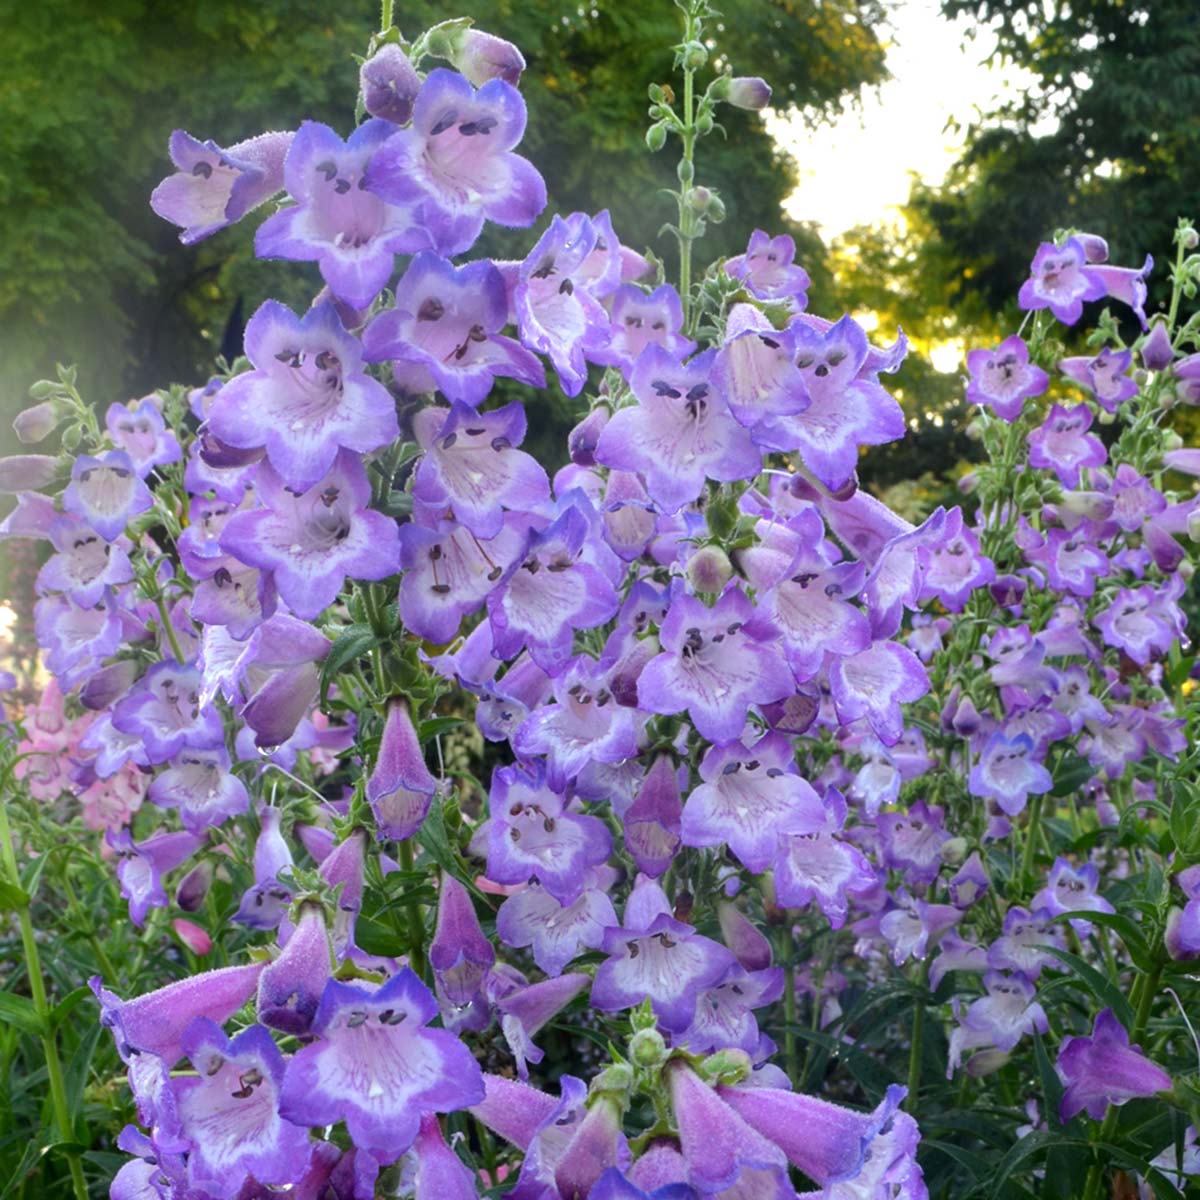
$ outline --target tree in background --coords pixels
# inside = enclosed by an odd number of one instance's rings
[[[361,48],[361,29],[375,12],[372,2],[331,6],[322,0],[197,0],[168,6],[149,0],[114,0],[98,6],[46,0],[39,5],[5,5],[5,85],[0,92],[0,381],[0,416],[19,410],[32,380],[52,372],[54,361],[79,362],[83,392],[99,404],[136,395],[171,380],[204,379],[217,352],[239,352],[241,320],[267,293],[300,302],[286,265],[253,260],[249,224],[196,251],[186,251],[148,207],[148,194],[169,168],[165,144],[175,126],[226,145],[290,121],[297,111],[334,124],[353,102],[353,74],[336,69]],[[675,182],[670,162],[647,156],[641,141],[647,85],[670,74],[669,43],[679,35],[676,9],[666,0],[634,4],[624,0],[477,0],[448,7],[440,3],[406,3],[401,22],[413,32],[444,17],[466,15],[523,47],[530,63],[522,84],[530,112],[527,151],[551,185],[547,213],[585,207],[602,179],[621,238],[669,257],[673,247],[659,229],[671,212],[658,190]],[[796,106],[813,122],[833,117],[884,75],[883,50],[874,31],[885,15],[884,0],[738,0],[735,38],[740,69],[782,81],[775,103]],[[776,149],[756,116],[726,109],[727,148],[713,138],[703,180],[720,191],[728,213],[728,225],[711,230],[714,252],[734,253],[754,226],[781,228],[780,202],[794,186],[794,168]],[[811,230],[791,228],[802,244],[801,257],[820,283],[820,242]],[[481,253],[519,257],[528,247],[528,235],[480,246]],[[12,439],[4,419],[0,443]]]

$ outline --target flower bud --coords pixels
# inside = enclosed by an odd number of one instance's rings
[[[726,102],[736,107],[748,110],[760,110],[769,104],[772,92],[771,88],[763,79],[756,77],[741,77],[723,76],[712,84],[710,95],[716,100]]]
[[[966,1062],[966,1072],[972,1078],[981,1078],[1002,1068],[1011,1059],[1011,1052],[993,1048],[976,1053]]]
[[[177,918],[172,921],[172,927],[176,934],[188,949],[198,956],[203,956],[211,952],[213,943],[209,935],[201,928],[192,922],[183,918]]]
[[[1185,558],[1179,564],[1176,570],[1178,575],[1186,582],[1190,582],[1195,573],[1195,566],[1191,561]]]
[[[688,582],[698,594],[716,594],[722,591],[732,575],[732,565],[726,552],[718,546],[710,545],[699,548],[689,559],[685,572]]]
[[[979,484],[978,472],[973,471],[969,471],[960,478],[957,482],[957,488],[962,493],[968,495],[974,492]]]
[[[751,1059],[745,1051],[733,1048],[726,1048],[711,1055],[700,1064],[699,1073],[701,1077],[714,1084],[720,1083],[729,1086],[735,1086],[749,1078],[752,1068]]]
[[[589,1092],[593,1095],[604,1093],[622,1095],[630,1093],[633,1085],[633,1072],[627,1063],[614,1063],[603,1070],[591,1081]],[[635,1035],[635,1041],[646,1033],[651,1033],[655,1031],[643,1031],[643,1033]],[[662,1036],[655,1034],[661,1043]]]
[[[696,70],[705,66],[708,60],[708,53],[706,47],[700,42],[694,41],[685,44],[682,49],[682,66],[686,69]]]
[[[1187,536],[1193,543],[1200,544],[1200,507],[1195,507],[1188,513],[1187,520]]]
[[[953,837],[943,844],[938,852],[942,861],[949,865],[958,865],[965,859],[969,844],[964,837]]]
[[[1200,956],[1200,903],[1192,899],[1183,909],[1173,906],[1168,915],[1164,937],[1165,948],[1170,957],[1176,961],[1189,961]]]
[[[651,1070],[661,1067],[666,1061],[669,1053],[662,1035],[655,1029],[648,1029],[637,1032],[629,1043],[629,1055],[637,1066]]]
[[[692,163],[686,159],[681,159],[677,168],[677,177],[682,185],[689,186],[694,182],[694,167]]]
[[[24,491],[36,491],[45,487],[55,480],[59,473],[59,465],[57,457],[42,455],[18,455],[0,458],[0,493],[14,493]]]
[[[1116,414],[1105,411],[1101,411],[1098,416],[1098,420],[1101,425],[1110,426],[1116,422]]]
[[[966,738],[973,737],[979,730],[982,724],[982,720],[978,711],[971,698],[967,696],[962,699],[958,706],[951,723],[953,729],[960,736]]]
[[[568,452],[572,462],[580,466],[590,467],[595,465],[594,453],[601,433],[610,419],[608,407],[598,406],[582,419],[568,434]]]
[[[492,79],[500,79],[513,86],[517,86],[526,63],[519,49],[511,42],[481,30],[466,28],[451,44],[450,62],[477,88]]]
[[[360,85],[364,107],[372,116],[387,119],[398,125],[406,124],[410,120],[414,101],[421,84],[420,78],[402,47],[390,42],[362,64],[360,72]]]
[[[19,440],[25,444],[35,444],[42,441],[52,433],[61,419],[59,408],[53,401],[47,400],[21,411],[13,421],[13,427]]]
[[[196,912],[203,906],[213,878],[213,868],[210,860],[201,860],[183,877],[178,886],[175,899],[176,905],[185,912]]]
[[[964,431],[965,435],[969,440],[976,441],[980,441],[983,436],[983,423],[977,419],[969,422],[966,426]]]
[[[1162,436],[1162,447],[1163,451],[1168,453],[1182,449],[1185,443],[1182,438],[1175,430],[1164,430]]]
[[[667,132],[665,124],[661,123],[656,123],[647,130],[645,137],[646,145],[651,152],[656,152],[662,149],[666,142]]]
[[[1173,359],[1174,353],[1165,321],[1157,320],[1152,323],[1151,329],[1141,347],[1142,362],[1151,370],[1160,371],[1169,366]]]
[[[1189,226],[1182,231],[1180,236],[1183,246],[1186,250],[1195,250],[1200,244],[1200,236],[1195,229]]]
[[[703,113],[696,119],[696,131],[698,136],[706,136],[712,131],[714,124],[712,116],[707,113]]]

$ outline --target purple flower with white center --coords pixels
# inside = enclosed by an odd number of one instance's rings
[[[745,253],[725,260],[724,268],[727,274],[742,281],[750,293],[760,300],[775,301],[790,301],[796,311],[801,310],[807,305],[807,290],[811,282],[807,272],[795,263],[795,241],[790,235],[778,235],[772,238],[762,230],[756,230],[751,234]]]
[[[1021,287],[1018,299],[1021,310],[1050,309],[1056,319],[1067,325],[1074,325],[1082,314],[1083,302],[1098,300],[1106,294],[1105,285],[1094,267],[1089,266],[1085,248],[1078,238],[1071,237],[1060,246],[1052,243],[1041,243],[1031,264],[1031,276]]]
[[[254,883],[244,894],[234,920],[256,929],[272,929],[278,927],[291,901],[291,889],[279,878],[294,864],[291,851],[280,830],[281,814],[278,808],[268,806],[261,809],[259,815],[261,826],[253,854]]]
[[[1147,754],[1147,741],[1142,731],[1144,712],[1139,706],[1113,705],[1111,713],[1102,720],[1087,723],[1087,735],[1080,740],[1079,748],[1093,766],[1113,779],[1120,778],[1129,764],[1140,761]]]
[[[622,815],[625,845],[635,862],[640,873],[652,878],[661,877],[671,864],[680,844],[681,812],[680,790],[681,780],[686,786],[687,768],[676,769],[669,755],[660,755],[649,769],[633,802]]]
[[[591,982],[589,975],[576,973],[564,975],[515,989],[496,1001],[502,1031],[516,1061],[518,1076],[523,1079],[528,1079],[527,1062],[541,1063],[545,1053],[533,1043],[532,1039],[545,1024],[556,1016],[582,992]]]
[[[637,683],[638,707],[652,713],[672,714],[685,711],[701,735],[716,743],[730,743],[741,737],[750,705],[785,700],[795,689],[790,669],[769,644],[774,632],[762,623],[748,597],[736,587],[730,587],[711,609],[699,599],[685,594],[675,595],[658,635],[664,651],[646,664]]]
[[[892,961],[898,968],[911,958],[924,960],[946,931],[963,919],[963,913],[954,906],[930,903],[920,899],[914,899],[902,889],[896,896],[897,903],[867,925],[875,925],[879,933],[891,948]]]
[[[106,842],[117,858],[117,875],[120,882],[122,896],[128,900],[130,920],[140,929],[150,908],[166,907],[169,902],[162,880],[163,876],[183,863],[204,843],[202,839],[186,832],[162,833],[138,843],[134,842],[128,828],[115,832],[109,828],[106,834]]]
[[[750,429],[775,416],[785,416],[803,412],[812,402],[796,359],[795,338],[790,330],[777,331],[759,309],[749,304],[737,304],[732,309],[726,326],[725,341],[714,360],[710,378],[717,395],[727,404],[735,419]]]
[[[939,951],[931,964],[929,974],[929,987],[936,992],[946,975],[952,971],[979,973],[987,970],[987,952],[977,944],[966,941],[951,930],[946,933],[939,944]]]
[[[245,640],[265,619],[274,613],[276,598],[272,577],[255,570],[231,570],[228,566],[219,565],[211,576],[197,584],[189,610],[192,619],[202,624],[223,626],[231,638]]]
[[[249,800],[245,785],[229,771],[230,759],[223,746],[208,748],[184,749],[175,758],[170,768],[156,776],[148,791],[148,798],[161,808],[178,809],[184,829],[199,835],[206,827],[219,825],[229,818],[248,811]]]
[[[1045,371],[1029,361],[1028,347],[1020,337],[1014,335],[1004,340],[994,350],[976,349],[967,352],[966,361],[970,376],[966,392],[966,401],[989,407],[1002,419],[1011,423],[1020,417],[1025,400],[1044,394],[1050,382]]]
[[[701,495],[707,478],[723,482],[753,478],[762,468],[762,455],[713,390],[708,377],[715,353],[708,350],[684,364],[656,344],[646,348],[633,369],[629,385],[639,403],[616,411],[601,433],[595,452],[596,462],[614,469],[640,473],[650,496],[666,512],[675,512]]]
[[[1175,640],[1176,632],[1164,617],[1157,603],[1158,598],[1155,590],[1150,584],[1134,589],[1120,589],[1107,607],[1093,618],[1093,622],[1101,634],[1106,645],[1117,647],[1141,666],[1145,666],[1157,655],[1166,656]]]
[[[905,607],[914,611],[918,606],[924,574],[933,548],[959,533],[962,527],[961,509],[946,510],[940,507],[921,526],[914,528],[906,524],[884,543],[875,557],[864,590],[864,597],[867,602],[872,634],[875,638],[891,638],[900,630]],[[835,533],[857,553],[852,539],[834,524]],[[885,515],[891,518],[890,510],[885,510]],[[858,532],[851,526],[850,534]],[[864,495],[860,490],[855,499]]]
[[[591,992],[591,1006],[603,1012],[618,1012],[635,1006],[648,997],[661,1028],[676,1034],[684,1032],[694,1020],[698,995],[705,989],[717,985],[737,962],[728,949],[696,932],[693,927],[673,919],[668,900],[659,885],[640,875],[627,902],[623,927],[611,927],[605,931],[602,949],[609,957],[598,967]]]
[[[860,749],[865,759],[848,788],[847,794],[852,801],[862,805],[867,816],[873,819],[883,806],[898,801],[902,779],[902,775],[889,751],[873,737],[867,737],[865,746]]]
[[[415,835],[422,825],[439,784],[428,769],[407,707],[403,700],[395,697],[388,705],[387,716],[375,764],[366,786],[366,797],[376,821],[378,839],[401,841]]]
[[[967,788],[973,796],[995,799],[1007,816],[1015,816],[1024,810],[1028,796],[1045,794],[1053,785],[1053,778],[1038,758],[1033,739],[1026,732],[1009,737],[1005,730],[998,730],[989,736],[980,753],[978,762],[971,770]]]
[[[513,299],[522,342],[549,357],[568,396],[577,396],[587,378],[586,360],[606,345],[609,334],[608,315],[588,286],[588,264],[601,237],[594,223],[585,215],[577,212],[565,219],[556,216],[519,268]]]
[[[284,1074],[284,1059],[267,1030],[253,1025],[231,1040],[211,1021],[201,1016],[188,1027],[182,1046],[197,1075],[174,1081],[181,1134],[192,1142],[188,1158],[188,1177],[194,1187],[216,1187],[223,1194],[233,1194],[252,1176],[259,1184],[278,1185],[296,1182],[308,1167],[309,1131],[282,1118],[278,1110],[279,1093]]]
[[[1080,911],[1111,913],[1115,911],[1112,905],[1098,894],[1099,878],[1098,868],[1092,863],[1085,864],[1077,870],[1064,858],[1058,857],[1053,864],[1046,885],[1032,898],[1031,905],[1055,915]],[[1092,924],[1085,920],[1071,920],[1071,925],[1082,939],[1091,935]]]
[[[952,903],[957,907],[963,909],[969,908],[981,898],[990,889],[990,880],[979,851],[976,850],[966,859],[955,873],[947,882],[947,891]]]
[[[452,409],[426,408],[413,417],[414,437],[425,452],[415,471],[413,498],[434,508],[453,508],[454,516],[477,537],[487,539],[501,532],[504,508],[531,512],[549,500],[549,482],[543,468],[532,456],[515,448],[525,439],[526,419],[523,405],[516,402],[486,413],[477,413],[466,404],[455,403]]]
[[[1109,490],[1114,503],[1112,517],[1125,532],[1136,532],[1141,529],[1147,520],[1160,514],[1166,509],[1166,498],[1129,463],[1119,463]]]
[[[520,564],[488,595],[487,604],[497,658],[512,659],[526,646],[533,660],[549,674],[558,674],[570,661],[575,630],[594,628],[614,616],[621,602],[614,587],[601,570],[584,558],[589,522],[579,507],[570,504],[550,526],[531,537]]]
[[[214,707],[202,704],[200,699],[201,673],[194,663],[182,665],[170,660],[154,664],[145,674],[134,689],[115,706],[112,725],[121,733],[141,735],[148,763],[158,764],[175,757],[184,749],[211,749],[223,745],[224,735],[220,714]]]
[[[494,264],[486,259],[458,267],[432,252],[417,253],[396,288],[396,306],[377,314],[364,333],[365,355],[370,362],[391,361],[393,376],[405,393],[420,394],[439,390],[447,399],[475,408],[487,397],[497,377],[509,377],[539,389],[545,386],[544,370],[535,356],[515,340],[500,333],[508,322],[508,298],[503,278]]]
[[[700,992],[697,999],[696,1017],[686,1032],[677,1041],[692,1053],[703,1054],[736,1047],[752,1055],[758,1050],[762,1036],[752,1010],[777,1002],[782,995],[785,981],[783,969],[778,966],[749,972],[740,965],[734,965],[721,982]]]
[[[615,874],[609,867],[590,868],[585,874],[581,893],[570,905],[564,905],[539,884],[533,883],[505,899],[496,916],[496,933],[505,944],[517,948],[531,946],[534,960],[538,967],[549,975],[559,975],[571,960],[584,950],[599,948],[603,940],[605,928],[619,924],[607,890]]]
[[[878,371],[896,366],[873,362],[865,331],[849,315],[823,330],[800,319],[789,328],[794,338],[795,361],[812,404],[792,415],[773,417],[754,427],[754,441],[764,449],[784,452],[799,451],[808,470],[829,489],[836,490],[853,478],[861,446],[885,444],[905,436],[905,421],[900,405],[877,383]]]
[[[65,690],[69,690],[84,680],[104,659],[118,650],[123,640],[124,631],[119,610],[110,595],[102,597],[98,606],[80,607],[65,596],[60,595],[38,600],[34,610],[37,641],[45,656],[46,665]]]
[[[1137,317],[1143,330],[1148,328],[1145,307],[1148,292],[1146,278],[1153,268],[1153,258],[1148,254],[1141,268],[1125,268],[1108,265],[1098,265],[1090,268],[1091,274],[1101,282],[1106,296],[1119,300],[1128,305]]]
[[[157,397],[152,394],[128,404],[112,403],[105,412],[106,428],[115,446],[128,453],[140,477],[144,479],[156,467],[181,460],[182,452],[174,433],[167,429]]]
[[[620,285],[639,279],[650,272],[651,264],[644,256],[621,243],[613,228],[609,211],[605,209],[588,218],[595,231],[596,236],[587,255],[574,276],[577,285],[582,283],[590,294],[598,299],[608,298]],[[583,214],[571,214],[581,218]]]
[[[331,952],[323,907],[319,903],[302,903],[299,918],[279,956],[267,966],[259,980],[257,1003],[258,1018],[263,1024],[286,1034],[300,1036],[308,1033],[332,969]]]
[[[481,929],[468,891],[456,878],[444,874],[440,882],[435,935],[429,947],[429,959],[434,975],[436,990],[445,1027],[455,1032],[464,1028],[483,1030],[491,1019],[488,1004],[484,992],[485,980],[495,962],[495,951]]]
[[[280,1098],[280,1115],[297,1125],[322,1126],[345,1120],[353,1144],[383,1162],[392,1162],[411,1146],[416,1137],[421,1117],[430,1113],[454,1111],[482,1101],[485,1092],[480,1068],[465,1046],[451,1033],[426,1027],[439,1011],[433,996],[411,969],[404,968],[376,990],[331,980],[327,984],[311,1030],[317,1041],[300,1049],[287,1065]]]
[[[547,781],[552,788],[562,789],[589,763],[618,764],[637,755],[640,720],[636,711],[618,703],[610,690],[608,669],[582,655],[554,680],[555,704],[538,707],[519,724],[511,738],[513,749],[520,758],[543,756],[546,761]]]
[[[941,866],[940,849],[951,838],[944,826],[945,812],[940,806],[928,806],[923,802],[916,802],[905,812],[892,812],[879,815],[876,820],[883,862],[887,867],[902,871],[911,885],[928,884],[937,876]]]
[[[524,135],[527,109],[517,89],[500,79],[492,79],[476,90],[465,77],[441,67],[429,72],[414,103],[411,126],[396,133],[391,125],[386,143],[371,159],[367,176],[369,190],[394,205],[418,206],[423,227],[432,236],[437,252],[451,257],[469,250],[480,234],[485,219],[507,227],[528,227],[547,204],[544,180],[528,160],[511,152]]]
[[[153,507],[153,498],[147,486],[140,478],[129,454],[122,450],[108,450],[97,456],[79,455],[72,466],[71,481],[61,499],[65,510],[78,516],[107,541],[113,542],[121,535],[131,518]]]
[[[785,572],[783,578],[762,597],[762,611],[779,630],[788,661],[796,679],[802,682],[814,678],[821,669],[827,654],[842,657],[859,653],[871,647],[871,632],[867,614],[850,602],[863,589],[866,568],[861,563],[847,562],[828,565],[814,555],[801,551]]]
[[[988,951],[988,965],[994,969],[1016,971],[1034,981],[1045,968],[1061,969],[1061,960],[1046,951],[1047,946],[1065,950],[1066,942],[1059,926],[1049,924],[1052,915],[1043,910],[1033,913],[1023,907],[1012,906],[1005,915],[1001,936],[993,942]]]
[[[188,1026],[198,1017],[206,1017],[216,1022],[226,1021],[252,997],[265,962],[198,973],[125,1002],[103,987],[100,976],[92,976],[87,983],[101,1005],[100,1024],[112,1031],[121,1060],[129,1064],[142,1054],[157,1055],[170,1068],[184,1053],[181,1041]]]
[[[294,135],[290,132],[268,132],[223,149],[210,139],[202,142],[182,130],[173,130],[168,149],[177,172],[163,180],[151,194],[150,205],[157,215],[181,228],[180,241],[189,246],[236,222],[284,188],[284,161]]]
[[[396,253],[414,253],[429,247],[431,238],[411,206],[402,200],[391,204],[367,186],[382,147],[397,133],[394,124],[382,119],[370,119],[358,127],[345,142],[329,127],[316,121],[304,121],[288,149],[284,170],[285,185],[295,203],[267,219],[256,232],[255,251],[258,257],[317,262],[323,279],[336,297],[357,310],[369,306],[391,277]]]
[[[50,539],[57,552],[42,567],[37,576],[38,592],[64,592],[74,604],[84,608],[92,608],[100,602],[107,588],[129,582],[134,576],[127,552],[121,545],[102,539],[89,524],[72,516],[66,515],[56,519],[50,530]]]
[[[951,1076],[957,1067],[964,1050],[990,1046],[1006,1052],[1013,1050],[1023,1037],[1048,1032],[1049,1024],[1045,1011],[1035,999],[1036,992],[1033,984],[1021,972],[1009,975],[993,970],[986,973],[983,980],[987,995],[972,1002],[962,1019],[962,1025],[951,1034],[947,1077]]]
[[[1107,556],[1093,543],[1086,525],[1073,530],[1054,528],[1047,530],[1044,537],[1031,530],[1032,536],[1022,548],[1027,561],[1044,568],[1048,584],[1055,590],[1089,598],[1094,594],[1096,580],[1110,574],[1110,562]]]
[[[220,542],[222,549],[247,565],[271,572],[280,596],[297,616],[311,620],[335,601],[347,577],[377,581],[396,573],[401,559],[396,524],[391,518],[368,508],[372,491],[361,460],[346,449],[339,450],[332,469],[313,486],[298,494],[290,489],[271,467],[263,463],[256,472],[256,487],[264,508],[236,514],[225,527]]]
[[[933,543],[930,547],[929,559],[923,575],[920,597],[922,601],[937,597],[949,612],[956,613],[961,612],[975,589],[988,585],[994,580],[996,573],[993,561],[981,553],[978,535],[971,529],[964,525],[955,536]]]
[[[900,704],[915,701],[929,691],[929,677],[917,656],[905,647],[891,641],[876,641],[867,649],[853,655],[830,658],[829,677],[833,703],[840,721],[846,724],[863,717],[884,745],[894,745],[903,734],[903,716]]]
[[[1110,1104],[1118,1107],[1132,1099],[1171,1090],[1174,1085],[1169,1074],[1146,1057],[1138,1045],[1130,1045],[1129,1035],[1110,1008],[1105,1008],[1096,1018],[1091,1036],[1069,1037],[1061,1045],[1056,1068],[1065,1085],[1059,1112],[1060,1121],[1064,1124],[1082,1110],[1095,1120],[1102,1120]]]
[[[781,834],[777,842],[777,853],[774,866],[776,901],[780,908],[806,908],[815,901],[834,929],[840,929],[845,922],[851,894],[866,892],[878,883],[876,872],[862,853],[839,836],[844,826],[847,812],[845,800],[835,788],[829,788],[825,795],[826,819],[824,828],[813,833]]]
[[[518,766],[499,768],[494,772],[490,796],[490,819],[487,824],[487,877],[495,883],[514,884],[535,879],[554,897],[566,906],[577,900],[583,888],[587,869],[605,863],[612,849],[611,836],[601,819],[566,811],[564,798],[545,785],[543,769],[538,765],[527,771]]]
[[[1060,671],[1058,689],[1051,702],[1055,710],[1064,716],[1070,723],[1070,733],[1075,736],[1081,732],[1086,722],[1106,720],[1107,711],[1102,700],[1092,695],[1090,690],[1091,682],[1086,668],[1078,664],[1070,664]]]
[[[611,297],[609,314],[610,334],[607,344],[588,355],[592,361],[620,368],[628,376],[643,351],[650,345],[658,345],[674,359],[682,359],[696,350],[696,343],[682,334],[683,316],[681,300],[675,288],[665,283],[648,293],[636,285],[628,284],[620,286]]]
[[[1074,489],[1080,486],[1080,472],[1083,467],[1101,467],[1107,460],[1107,453],[1102,442],[1095,436],[1087,433],[1093,422],[1093,413],[1085,403],[1068,408],[1055,404],[1041,427],[1032,431],[1027,436],[1030,466],[1053,470],[1064,487]]]
[[[520,560],[528,543],[524,526],[508,519],[496,537],[483,541],[464,526],[446,520],[432,528],[409,522],[400,529],[400,564],[404,571],[399,594],[399,611],[404,625],[416,635],[437,644],[446,644],[456,636],[463,617],[477,610],[504,575]]]
[[[399,435],[393,400],[387,389],[364,373],[361,344],[345,330],[332,302],[320,303],[300,318],[278,301],[268,300],[253,314],[245,330],[245,352],[256,369],[232,378],[214,397],[208,427],[225,444],[245,450],[264,445],[272,467],[290,489],[299,492],[312,487],[333,468],[340,448],[363,454],[390,443]]]
[[[1132,359],[1132,350],[1116,352],[1105,346],[1095,357],[1082,356],[1063,359],[1058,364],[1059,370],[1070,379],[1090,391],[1103,409],[1110,413],[1115,413],[1120,404],[1138,394],[1138,385],[1128,374]]]
[[[703,782],[689,794],[682,818],[682,838],[684,845],[704,847],[727,846],[749,871],[758,874],[768,869],[775,858],[779,834],[818,832],[826,827],[826,809],[819,796],[797,772],[790,741],[778,733],[767,733],[751,746],[739,741],[709,748],[700,764],[699,773]]]

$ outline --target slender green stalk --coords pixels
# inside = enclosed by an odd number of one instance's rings
[[[415,901],[410,901],[406,907],[410,939],[409,958],[412,969],[419,976],[424,978],[426,973],[426,958],[424,946],[424,927],[419,904]],[[399,859],[402,870],[406,873],[413,873],[415,862],[414,840],[410,838],[401,842],[399,848]]]
[[[928,957],[922,962],[917,983],[920,989],[920,994],[914,1007],[912,1034],[907,1081],[908,1093],[905,1102],[905,1108],[910,1112],[916,1109],[920,1084],[923,1055],[930,959]]]
[[[165,598],[159,591],[155,598],[155,602],[161,625],[169,643],[176,662],[183,665],[187,660],[182,650],[167,608]]]
[[[1034,879],[1034,861],[1037,843],[1040,835],[1040,827],[1043,805],[1043,795],[1036,795],[1030,800],[1029,819],[1025,833],[1026,839],[1023,852],[1021,874],[1023,884],[1027,885]]]
[[[785,925],[780,941],[783,956],[785,976],[784,995],[784,1048],[785,1068],[789,1081],[794,1088],[798,1085],[798,1060],[796,1030],[797,1017],[795,979],[795,958],[790,925]]]
[[[63,1142],[73,1143],[75,1139],[66,1092],[65,1081],[54,1032],[50,1024],[50,1009],[31,917],[29,900],[25,900],[16,907],[31,996],[41,1030],[40,1036],[47,1069],[52,1108],[59,1135]],[[0,794],[0,856],[6,877],[13,887],[23,891],[8,818],[6,797]],[[76,1200],[87,1200],[87,1188],[78,1154],[68,1153],[69,1168]],[[0,787],[7,787],[6,780]]]
[[[678,195],[679,214],[680,282],[679,289],[683,307],[685,331],[692,328],[691,278],[692,274],[692,243],[695,238],[695,215],[692,208],[692,197],[694,177],[694,153],[696,137],[694,79],[696,69],[685,63],[681,140],[683,148],[679,170],[680,189]],[[699,32],[696,1],[692,0],[687,7],[684,40],[689,44],[695,41]]]
[[[394,0],[381,0],[381,14],[380,33],[386,33],[393,25]]]

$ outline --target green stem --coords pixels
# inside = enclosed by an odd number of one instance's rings
[[[784,1005],[784,1048],[785,1070],[793,1089],[799,1082],[797,1073],[798,1061],[796,1030],[797,1016],[795,978],[795,965],[790,924],[785,924],[780,941],[785,972]]]
[[[394,23],[393,17],[394,5],[394,0],[381,0],[381,16],[380,33],[387,33],[392,27]]]
[[[684,330],[692,328],[692,308],[691,291],[693,226],[694,216],[691,205],[694,177],[694,152],[696,136],[694,92],[694,68],[685,66],[682,126],[682,151],[679,199],[680,293],[684,316]],[[685,42],[689,44],[696,40],[697,24],[694,6],[689,5],[685,28]],[[686,173],[682,169],[682,162],[687,164]]]
[[[1033,870],[1036,847],[1040,833],[1040,826],[1043,804],[1043,795],[1035,795],[1030,802],[1029,819],[1026,829],[1026,839],[1023,853],[1021,874],[1023,886],[1028,886],[1033,882],[1034,876]]]
[[[920,993],[914,1008],[912,1035],[907,1081],[908,1093],[905,1102],[905,1108],[911,1112],[916,1109],[920,1084],[922,1063],[930,959],[926,958],[921,965],[918,982]]]
[[[90,915],[80,902],[69,877],[69,864],[65,864],[60,876],[60,881],[67,899],[69,912],[79,923],[107,982],[116,982],[119,977],[115,967],[97,937]]]
[[[43,1054],[46,1062],[51,1102],[60,1139],[67,1144],[75,1142],[74,1129],[71,1120],[64,1077],[54,1032],[50,1023],[51,1012],[44,983],[37,944],[35,939],[29,899],[18,904],[17,913],[32,1001],[39,1021]],[[6,876],[13,887],[23,891],[4,796],[0,796],[0,851]],[[88,1193],[80,1161],[76,1153],[68,1152],[69,1167],[76,1200],[87,1200]]]
[[[426,973],[424,941],[424,927],[419,904],[415,901],[410,901],[406,907],[410,941],[409,956],[411,968],[419,977],[424,978]],[[410,838],[401,842],[399,848],[399,859],[402,870],[406,873],[413,873],[415,866],[415,857],[414,840]]]
[[[155,599],[155,603],[163,630],[166,635],[176,662],[181,665],[187,661],[183,653],[167,609],[165,598],[162,593],[158,592]]]

